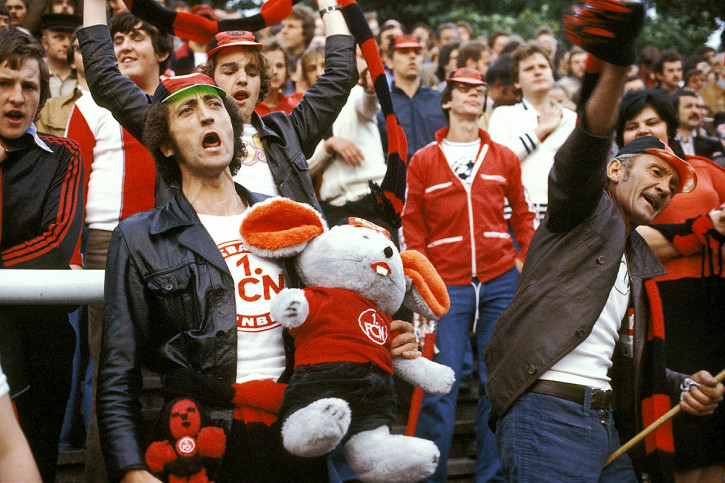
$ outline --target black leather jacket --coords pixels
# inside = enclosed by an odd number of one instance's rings
[[[664,268],[641,236],[635,231],[627,236],[623,218],[617,206],[604,189],[606,182],[606,165],[610,139],[590,136],[580,124],[556,154],[554,166],[549,176],[549,202],[547,214],[532,239],[514,300],[499,318],[483,354],[489,378],[485,389],[492,405],[490,424],[493,428],[496,420],[504,416],[511,406],[541,375],[582,342],[589,335],[605,304],[618,272],[622,253],[627,252],[635,312],[634,355],[629,373],[621,369],[626,365],[615,363],[610,374],[616,394],[615,413],[631,414],[631,425],[616,425],[624,441],[631,435],[640,421],[640,406],[644,380],[649,377],[642,363],[649,310],[644,281],[667,273]],[[683,375],[668,371],[668,382],[672,393],[676,394]]]
[[[326,38],[325,51],[325,73],[306,91],[305,95],[289,116],[282,112],[273,112],[261,117],[254,112],[250,123],[257,129],[264,148],[270,170],[281,195],[310,205],[322,212],[314,192],[306,159],[312,156],[315,148],[329,130],[347,100],[350,91],[358,81],[354,37],[347,35],[333,35]],[[84,61],[85,72],[91,94],[98,105],[109,110],[117,121],[136,139],[142,140],[143,126],[151,98],[127,77],[120,74],[108,28],[102,24],[81,29],[77,34]],[[162,194],[161,199],[165,201],[167,197]]]

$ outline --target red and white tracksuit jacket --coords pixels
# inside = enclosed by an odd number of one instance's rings
[[[94,229],[113,231],[119,221],[135,213],[153,208],[155,191],[155,164],[151,154],[113,118],[111,112],[97,105],[88,91],[83,91],[83,95],[77,101],[71,114],[66,131],[66,136],[77,142],[81,149],[85,168],[85,224]]]
[[[449,131],[447,126],[436,133],[436,141],[417,151],[410,162],[407,171],[407,195],[402,217],[403,225],[403,241],[406,248],[420,251],[431,261],[447,285],[467,285],[475,278],[482,282],[490,281],[514,267],[516,258],[524,260],[532,236],[535,230],[535,214],[521,182],[521,168],[519,158],[508,148],[492,141],[486,131],[479,130],[481,141],[477,158],[471,175],[473,180],[469,189],[454,172],[444,156],[440,144]],[[508,229],[508,224],[504,216],[504,206],[506,198],[513,209],[510,221],[516,240],[521,248],[518,256]]]

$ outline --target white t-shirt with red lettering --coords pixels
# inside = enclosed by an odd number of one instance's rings
[[[227,264],[234,281],[236,292],[237,336],[237,383],[263,379],[278,379],[285,368],[285,356],[281,325],[272,321],[270,317],[270,299],[284,288],[284,275],[282,265],[274,261],[260,258],[247,251],[243,244],[239,229],[243,215],[219,216],[198,214],[200,220],[218,247]]]

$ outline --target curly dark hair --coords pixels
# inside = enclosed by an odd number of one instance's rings
[[[682,62],[682,58],[680,54],[674,49],[669,49],[661,51],[653,66],[652,70],[656,73],[663,74],[664,63]]]
[[[248,51],[253,58],[256,65],[260,73],[260,90],[257,102],[259,103],[265,99],[269,90],[273,73],[271,64],[269,60],[263,53],[261,49],[249,47]],[[215,72],[217,65],[217,61],[218,53],[215,53],[212,57],[208,59],[207,63],[198,67],[199,71],[207,75],[216,81],[215,76]]]
[[[171,135],[169,127],[169,110],[167,105],[162,103],[155,103],[150,106],[144,123],[143,144],[154,157],[157,174],[167,185],[181,188],[181,175],[177,161],[174,156],[166,157],[160,149],[171,141],[172,146],[176,148],[176,143]],[[222,100],[231,120],[234,139],[234,155],[229,165],[232,175],[236,174],[241,166],[241,161],[246,154],[245,145],[241,138],[244,127],[244,119],[235,100],[226,95]]]
[[[50,75],[47,65],[44,59],[45,51],[41,44],[33,38],[17,29],[0,31],[0,63],[7,61],[9,68],[15,70],[21,69],[27,60],[37,60],[40,75],[38,80],[40,89],[39,96],[39,102],[35,116],[40,112],[50,95],[49,81]]]

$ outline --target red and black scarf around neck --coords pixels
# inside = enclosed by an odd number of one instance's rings
[[[383,65],[376,42],[361,9],[355,0],[338,0],[348,27],[360,47],[368,68],[385,119],[388,138],[387,171],[380,187],[371,183],[371,188],[377,196],[379,215],[388,221],[396,229],[401,225],[400,217],[403,207],[406,184],[407,140],[394,112],[390,92],[388,88]],[[260,13],[243,18],[212,21],[204,17],[186,12],[178,12],[165,8],[154,0],[123,0],[127,7],[134,15],[158,28],[163,33],[172,34],[184,39],[208,44],[219,31],[241,30],[257,31],[278,23],[291,14],[293,5],[301,0],[270,0],[263,4]]]

